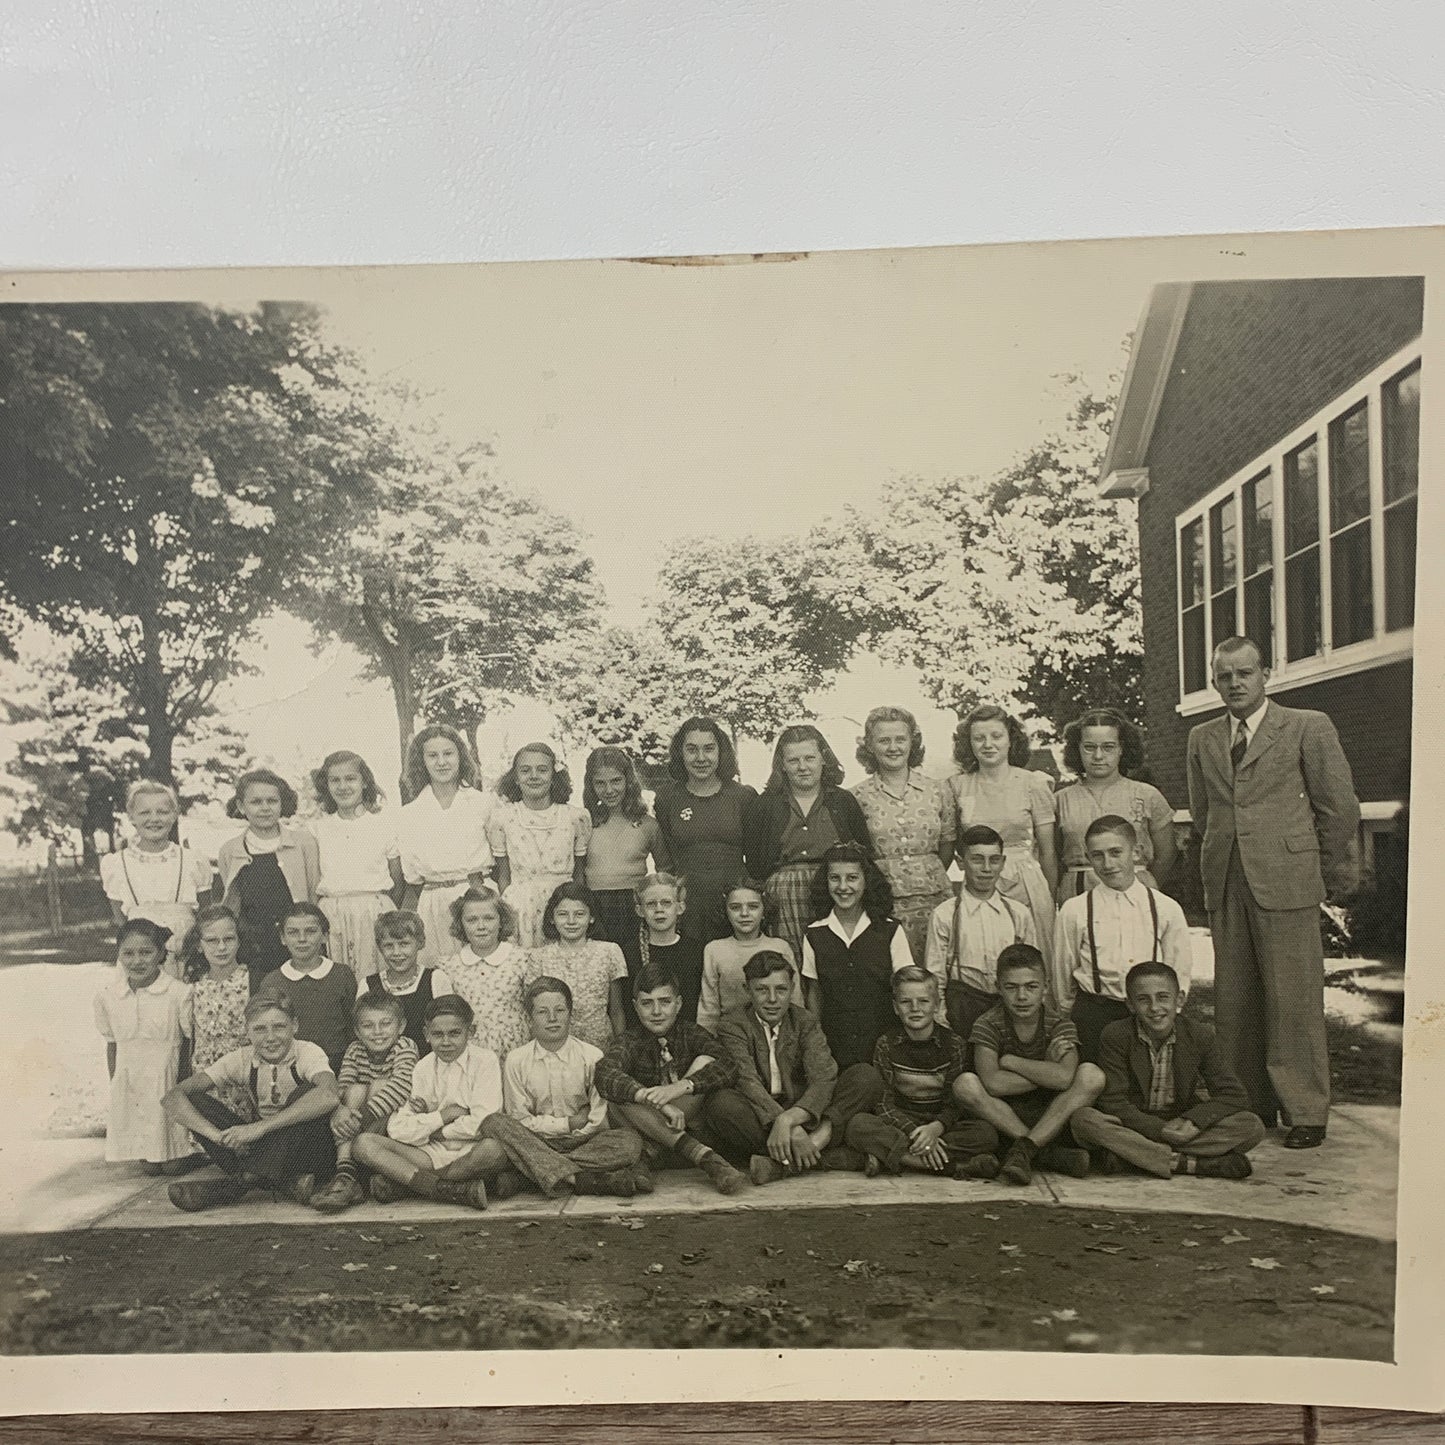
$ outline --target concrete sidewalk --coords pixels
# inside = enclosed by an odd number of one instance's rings
[[[519,1220],[563,1215],[579,1218],[811,1207],[855,1208],[907,1203],[988,1204],[1026,1202],[1042,1208],[1082,1207],[1213,1215],[1232,1220],[1262,1219],[1392,1241],[1395,1237],[1398,1111],[1387,1107],[1342,1106],[1333,1110],[1327,1145],[1312,1152],[1285,1151],[1276,1131],[1252,1154],[1256,1173],[1247,1181],[1102,1176],[1079,1180],[1043,1173],[1025,1190],[993,1183],[963,1183],[919,1176],[866,1178],[860,1174],[829,1174],[753,1189],[736,1198],[721,1197],[693,1170],[660,1171],[655,1194],[630,1201],[590,1197],[551,1201],[532,1194],[496,1203],[487,1218]],[[105,1164],[100,1139],[0,1141],[0,1232],[41,1234],[70,1229],[135,1229],[248,1224],[308,1226],[411,1224],[470,1216],[466,1210],[416,1199],[385,1207],[369,1203],[331,1217],[256,1192],[237,1205],[192,1215],[173,1208],[165,1194],[169,1181],[142,1174],[136,1166]],[[210,1169],[189,1178],[211,1177]]]

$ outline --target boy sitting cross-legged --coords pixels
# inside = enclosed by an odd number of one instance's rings
[[[1122,1161],[1161,1178],[1180,1173],[1240,1180],[1252,1173],[1247,1154],[1266,1133],[1262,1121],[1249,1110],[1249,1097],[1226,1063],[1211,1028],[1179,1013],[1182,992],[1174,970],[1162,962],[1143,962],[1129,970],[1125,988],[1133,1017],[1104,1027],[1100,1054],[1107,1083],[1096,1107],[1083,1107],[1072,1117],[1072,1130],[1080,1143],[1107,1151],[1112,1166]]]
[[[679,981],[664,964],[650,963],[640,969],[633,982],[633,1005],[638,1023],[612,1042],[596,1070],[596,1081],[613,1114],[655,1148],[673,1152],[704,1172],[722,1194],[736,1194],[748,1186],[748,1179],[693,1132],[702,1120],[707,1094],[734,1084],[736,1068],[716,1039],[704,1029],[681,1018],[683,998]]]
[[[294,1003],[283,989],[252,996],[244,1011],[249,1046],[233,1050],[175,1085],[162,1099],[162,1108],[175,1122],[192,1131],[225,1178],[176,1183],[169,1187],[169,1199],[179,1209],[194,1211],[237,1202],[252,1188],[264,1188],[301,1204],[310,1204],[317,1177],[330,1177],[336,1154],[327,1119],[339,1103],[334,1076],[322,1048],[298,1038]],[[244,1090],[258,1118],[245,1122],[211,1091],[229,1085]]]
[[[875,1045],[874,1065],[883,1083],[883,1097],[872,1112],[855,1114],[847,1127],[848,1143],[894,1174],[909,1169],[920,1172],[949,1173],[957,1179],[988,1179],[998,1174],[998,1134],[988,1122],[964,1114],[955,1095],[957,1082],[964,1076],[966,1057],[964,1042],[954,1031],[937,1022],[938,988],[936,977],[920,966],[910,966],[893,973],[891,983],[894,1006],[901,1027],[882,1036]]]
[[[523,1008],[530,1021],[533,1041],[508,1052],[503,1071],[503,1091],[507,1116],[537,1135],[555,1161],[556,1173],[569,1175],[573,1192],[629,1197],[652,1189],[652,1178],[640,1164],[641,1141],[633,1130],[608,1128],[608,1106],[596,1087],[595,1072],[603,1051],[569,1033],[574,999],[568,983],[545,974],[533,980],[523,992]],[[546,1190],[548,1180],[537,1180]]]
[[[1075,1026],[1046,1002],[1045,963],[1038,948],[1018,943],[1001,951],[996,968],[1000,1003],[976,1020],[971,1037],[974,1071],[959,1078],[955,1091],[967,1111],[990,1124],[1010,1143],[998,1175],[1010,1184],[1027,1185],[1035,1165],[1081,1178],[1088,1172],[1088,1151],[1055,1143],[1076,1110],[1095,1101],[1105,1084],[1100,1068],[1080,1061]]]
[[[761,950],[747,960],[742,971],[750,1003],[724,1016],[716,1035],[737,1069],[737,1083],[708,1095],[707,1120],[724,1153],[736,1164],[747,1163],[753,1184],[762,1185],[817,1169],[861,1170],[865,1157],[842,1142],[852,1116],[877,1104],[882,1086],[872,1065],[859,1063],[840,1073],[815,1015],[795,1002],[795,971],[789,957],[775,950]]]
[[[414,1068],[411,1099],[388,1117],[386,1134],[359,1133],[352,1142],[355,1162],[375,1172],[369,1188],[374,1201],[389,1204],[409,1193],[477,1209],[487,1207],[486,1177],[494,1180],[494,1196],[504,1198],[519,1186],[515,1171],[546,1181],[549,1195],[570,1192],[569,1170],[556,1171],[553,1162],[558,1158],[535,1135],[504,1114],[501,1069],[496,1054],[475,1042],[472,1008],[462,997],[452,994],[431,1000],[424,1014],[426,1038],[431,1050]]]
[[[337,1152],[337,1171],[331,1182],[313,1197],[312,1206],[322,1213],[337,1213],[365,1199],[352,1153],[352,1141],[363,1131],[384,1133],[389,1117],[409,1100],[418,1054],[416,1043],[403,1032],[407,1020],[401,1000],[385,992],[367,992],[359,996],[352,1011],[355,1037],[345,1050],[337,1079],[341,1102],[331,1116],[330,1125]]]

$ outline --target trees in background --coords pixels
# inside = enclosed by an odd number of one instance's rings
[[[296,577],[330,549],[369,500],[386,441],[346,384],[351,360],[324,341],[316,308],[285,302],[237,312],[189,303],[16,305],[0,309],[0,602],[13,619],[26,616],[68,640],[74,677],[82,687],[119,690],[130,726],[145,740],[147,772],[166,781],[175,780],[174,742],[206,715],[217,686],[238,670],[238,647]]]
[[[340,636],[358,648],[391,690],[403,754],[419,718],[452,723],[471,739],[499,693],[534,692],[538,650],[573,632],[585,635],[595,628],[602,595],[580,535],[569,519],[494,480],[487,471],[491,451],[482,447],[458,454],[434,439],[412,432],[397,463],[377,478],[374,501],[309,581],[301,606],[324,636]]]

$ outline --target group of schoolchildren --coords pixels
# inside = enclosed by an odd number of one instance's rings
[[[321,811],[312,831],[292,823],[299,799],[283,778],[263,769],[241,775],[230,810],[247,825],[218,852],[219,886],[175,839],[176,797],[163,783],[136,783],[127,801],[132,843],[103,860],[103,881],[119,922],[116,975],[94,1002],[113,1080],[106,1156],[172,1175],[211,1161],[221,1176],[171,1183],[170,1201],[188,1211],[230,1203],[259,1188],[326,1212],[413,1195],[476,1208],[523,1190],[628,1196],[651,1191],[657,1167],[696,1167],[725,1195],[824,1169],[1028,1183],[1037,1168],[1081,1177],[1091,1170],[1244,1179],[1264,1129],[1206,1027],[1179,1013],[1188,985],[1187,930],[1178,904],[1136,877],[1140,849],[1135,821],[1107,813],[1088,825],[1084,848],[1097,881],[1059,909],[1049,968],[1028,909],[998,891],[1005,842],[992,827],[974,824],[956,837],[962,887],[932,912],[922,961],[892,918],[892,888],[865,845],[835,842],[817,862],[801,954],[769,932],[767,888],[743,877],[721,891],[730,937],[703,942],[678,929],[689,902],[625,751],[599,747],[588,760],[582,809],[571,807],[567,773],[546,744],[523,747],[491,798],[481,792],[469,750],[453,729],[432,725],[416,736],[406,760],[411,803],[386,814],[372,771],[356,753],[332,753],[312,777]],[[856,947],[871,927],[877,947]]]

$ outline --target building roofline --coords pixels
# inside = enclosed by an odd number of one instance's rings
[[[1152,288],[1131,341],[1129,358],[1098,483],[1101,497],[1140,496],[1148,489],[1147,457],[1153,430],[1172,370],[1173,361],[1193,290],[1193,283],[1161,283]]]

